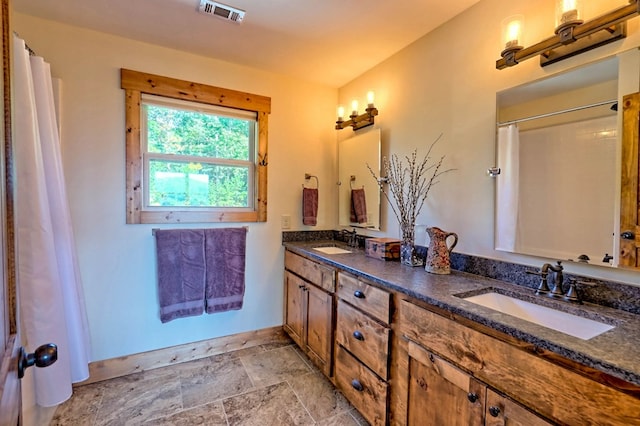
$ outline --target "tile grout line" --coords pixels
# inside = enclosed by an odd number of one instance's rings
[[[311,413],[294,388],[289,381],[290,380],[286,380],[284,381],[291,390],[296,397],[301,406],[302,406],[312,420],[313,420],[314,424],[318,424],[319,419],[316,419]],[[307,373],[310,374],[314,374],[312,373]]]

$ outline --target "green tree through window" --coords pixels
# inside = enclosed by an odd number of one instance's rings
[[[166,99],[160,102],[143,97],[143,121],[146,125],[146,144],[145,165],[148,171],[148,206],[180,206],[216,208],[221,207],[245,208],[251,206],[252,162],[255,140],[255,118],[250,118],[247,113],[238,111],[236,116],[224,115],[214,109],[204,109],[197,104],[189,105],[180,101],[174,101],[168,106]]]

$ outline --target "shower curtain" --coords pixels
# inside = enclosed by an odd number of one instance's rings
[[[40,345],[51,342],[58,345],[58,361],[47,368],[31,368],[28,373],[33,375],[36,404],[45,407],[56,405],[68,399],[72,392],[71,384],[88,378],[89,344],[88,326],[62,167],[60,144],[54,104],[50,66],[40,57],[30,57],[23,41],[14,35],[13,52],[13,86],[14,116],[13,139],[15,190],[15,225],[16,229],[19,311],[23,346],[31,353]]]
[[[519,129],[515,123],[498,128],[498,165],[500,172],[496,179],[496,200],[495,249],[512,252],[516,250],[518,239],[519,180]]]

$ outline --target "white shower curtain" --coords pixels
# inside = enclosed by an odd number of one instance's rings
[[[50,68],[41,57],[29,57],[24,41],[14,35],[13,56],[14,61],[13,82],[14,115],[13,140],[15,179],[15,202],[19,311],[23,345],[30,353],[43,343],[55,343],[58,347],[58,361],[47,368],[33,368],[36,404],[47,407],[61,403],[71,396],[73,383],[88,379],[89,343],[88,326],[62,167],[59,133],[57,129]]]
[[[519,129],[515,123],[498,128],[498,166],[501,172],[497,177],[496,188],[496,211],[495,246],[496,250],[511,251],[516,250],[518,242],[518,220],[519,198]]]

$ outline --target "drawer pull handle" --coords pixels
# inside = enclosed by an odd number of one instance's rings
[[[354,296],[357,298],[363,299],[365,298],[365,294],[361,291],[360,290],[356,290],[354,293]]]
[[[478,399],[478,395],[475,393],[471,393],[470,391],[467,396],[469,401],[472,403],[475,403]]]
[[[362,333],[359,331],[357,330],[353,332],[353,337],[358,340],[360,341],[364,341],[364,337]]]
[[[352,387],[356,390],[360,392],[362,392],[364,389],[363,385],[361,384],[359,380],[355,379],[353,379],[351,383]]]
[[[494,406],[490,406],[489,408],[489,412],[491,416],[496,417],[498,417],[501,411],[499,407]]]

